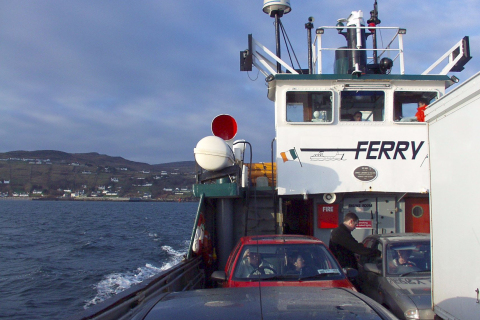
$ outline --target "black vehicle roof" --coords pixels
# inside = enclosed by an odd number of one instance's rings
[[[230,288],[208,289],[170,293],[163,297],[142,320],[164,319],[196,319],[200,320],[229,319],[348,319],[396,319],[380,305],[366,296],[348,289],[336,288],[304,287],[261,287],[261,295],[258,287],[247,287],[243,288]]]

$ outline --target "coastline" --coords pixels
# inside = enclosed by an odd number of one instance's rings
[[[23,201],[87,201],[126,202],[198,202],[198,199],[180,199],[182,198],[174,199],[153,199],[131,198],[124,197],[110,198],[105,198],[101,197],[97,198],[93,197],[66,198],[38,197],[0,197],[0,201],[4,200]]]

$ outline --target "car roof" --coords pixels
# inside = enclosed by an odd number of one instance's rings
[[[396,242],[409,241],[430,240],[430,234],[426,233],[390,233],[386,234],[380,234],[370,235],[365,238],[365,240],[368,239],[375,239],[379,240],[383,242]]]
[[[241,238],[240,240],[244,245],[265,244],[278,244],[283,243],[298,244],[302,243],[319,244],[323,244],[323,242],[315,237],[303,235],[257,235],[255,236],[246,236]]]

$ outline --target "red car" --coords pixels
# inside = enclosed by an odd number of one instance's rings
[[[263,286],[307,286],[336,288],[340,287],[356,290],[348,278],[357,276],[357,271],[353,269],[346,270],[347,276],[331,253],[322,241],[314,237],[299,235],[263,235],[242,237],[231,253],[225,267],[225,271],[216,271],[212,274],[212,278],[222,282],[223,287],[243,287],[258,286],[259,280]]]

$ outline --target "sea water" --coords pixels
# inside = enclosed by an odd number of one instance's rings
[[[104,300],[178,263],[187,252],[198,203],[142,202],[28,201],[0,200],[0,318],[15,320],[26,319],[64,319]]]

